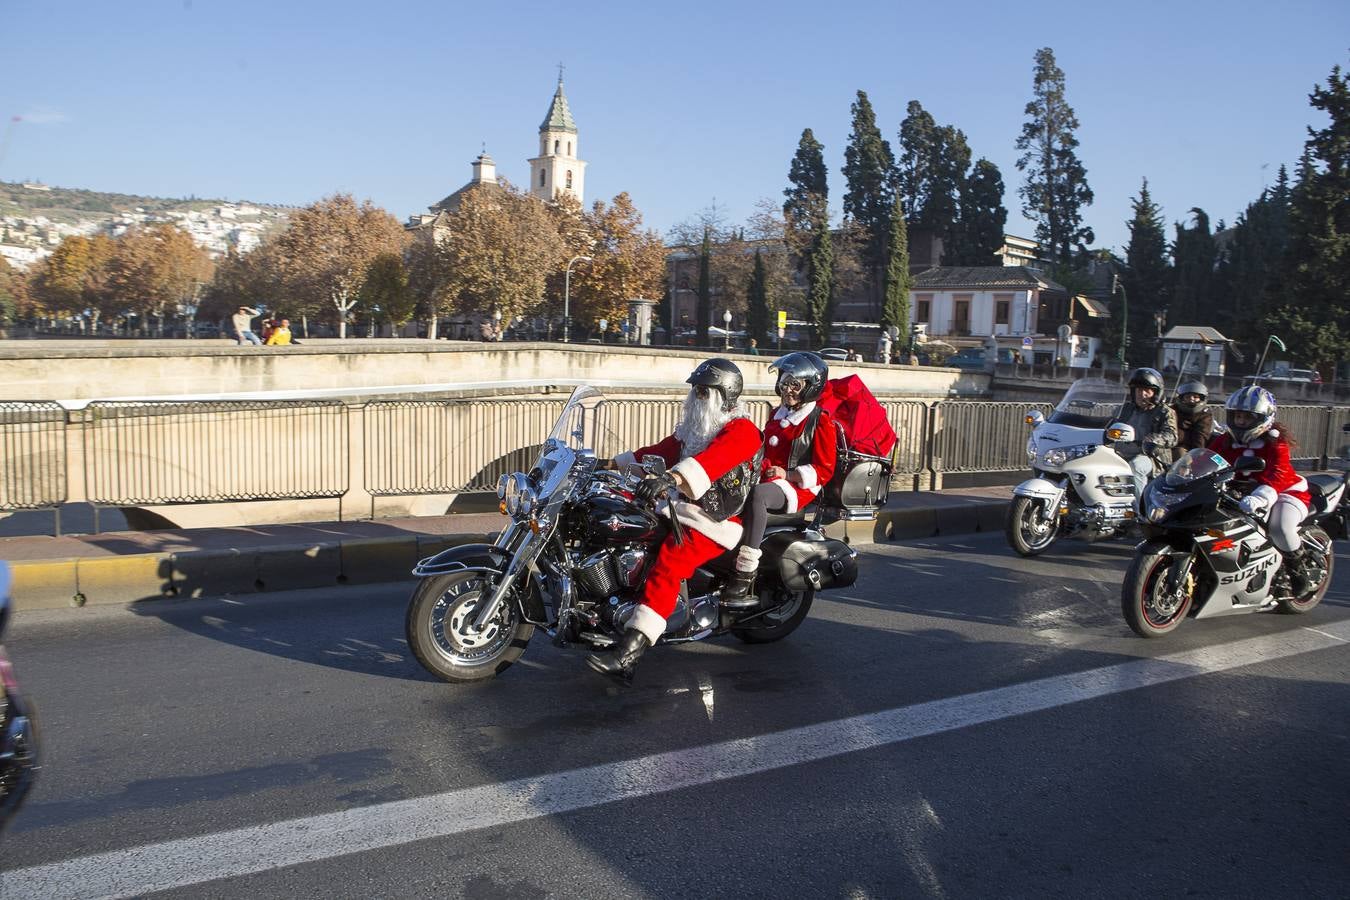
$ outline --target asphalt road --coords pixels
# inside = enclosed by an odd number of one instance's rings
[[[47,764],[33,798],[0,843],[0,896],[142,895],[170,883],[173,897],[1014,897],[1345,897],[1350,878],[1350,574],[1338,576],[1324,604],[1307,617],[1259,615],[1187,623],[1167,639],[1146,642],[1127,631],[1117,605],[1127,546],[1064,544],[1036,561],[1016,558],[997,535],[868,548],[856,587],[819,598],[808,622],[785,642],[752,648],[731,640],[649,652],[633,689],[614,689],[586,669],[580,652],[557,650],[538,634],[521,662],[487,685],[457,688],[428,679],[403,644],[404,587],[356,588],[18,615],[9,646],[22,681],[38,706]]]

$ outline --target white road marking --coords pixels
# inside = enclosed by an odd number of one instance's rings
[[[1166,683],[1331,648],[1343,649],[1350,640],[1350,619],[1316,629],[1304,628],[1151,659],[1144,659],[752,737],[572,770],[87,856],[0,873],[0,897],[12,900],[134,896],[529,820],[780,769]]]

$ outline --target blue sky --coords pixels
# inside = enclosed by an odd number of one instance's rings
[[[1030,94],[1033,53],[1041,46],[1053,47],[1081,125],[1080,153],[1097,200],[1085,215],[1101,246],[1124,246],[1130,198],[1146,175],[1170,226],[1194,205],[1230,222],[1285,162],[1293,167],[1314,114],[1305,97],[1338,64],[1350,64],[1350,4],[1339,2],[1250,3],[1242,0],[1115,4],[858,2],[852,3],[517,3],[163,0],[117,3],[0,1],[0,117],[22,116],[0,161],[0,180],[40,179],[50,184],[151,195],[218,197],[300,205],[339,190],[370,198],[403,219],[463,185],[483,141],[504,175],[523,184],[561,63],[587,169],[587,201],[629,191],[650,225],[662,232],[714,202],[732,219],[745,219],[758,198],[781,200],[788,165],[804,126],[825,144],[835,210],[843,193],[842,160],[855,90],[868,91],[884,135],[895,145],[907,102],[918,98],[937,120],[963,128],[975,154],[997,162],[1008,186],[1009,231],[1030,235],[1033,228],[1020,217],[1014,144]]]

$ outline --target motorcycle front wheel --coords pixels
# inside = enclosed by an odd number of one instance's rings
[[[814,598],[814,590],[793,592],[781,587],[764,589],[760,593],[761,606],[770,607],[768,611],[749,619],[744,626],[731,628],[732,633],[745,643],[754,644],[768,643],[783,639],[796,630],[808,614]]]
[[[1058,536],[1060,525],[1058,510],[1051,510],[1047,501],[1024,497],[1014,497],[1010,505],[1005,529],[1009,545],[1023,557],[1035,556],[1047,550]]]
[[[1319,584],[1301,597],[1280,600],[1277,605],[1280,612],[1288,614],[1301,614],[1309,611],[1318,605],[1328,590],[1332,576],[1334,564],[1334,554],[1333,543],[1327,532],[1320,527],[1313,526],[1304,532],[1305,541],[1310,540],[1327,548],[1321,555],[1319,562],[1325,573]]]
[[[1176,629],[1187,615],[1192,603],[1195,587],[1195,575],[1188,572],[1185,585],[1178,591],[1168,592],[1168,575],[1172,565],[1172,557],[1165,554],[1148,553],[1136,556],[1126,575],[1121,594],[1122,612],[1127,623],[1136,634],[1148,638],[1161,637]]]
[[[407,613],[406,628],[409,645],[420,664],[439,679],[455,683],[475,682],[494,677],[522,656],[535,627],[522,619],[514,599],[508,596],[500,606],[497,616],[479,631],[473,626],[478,611],[491,595],[491,584],[482,572],[461,572],[424,578],[415,589]]]

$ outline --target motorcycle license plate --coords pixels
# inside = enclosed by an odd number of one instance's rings
[[[1104,518],[1109,519],[1128,519],[1134,517],[1133,509],[1129,507],[1116,507],[1105,509]]]

